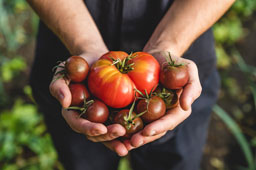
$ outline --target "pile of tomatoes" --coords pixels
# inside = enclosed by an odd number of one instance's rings
[[[143,52],[138,52],[130,54],[120,51],[111,51],[105,54],[90,67],[86,61],[81,56],[72,56],[65,61],[61,71],[55,73],[72,81],[69,86],[72,96],[72,101],[69,110],[75,110],[80,113],[81,117],[93,122],[109,124],[118,123],[125,127],[126,131],[125,137],[129,138],[133,134],[143,129],[144,125],[154,121],[165,115],[166,111],[175,107],[178,105],[178,98],[176,90],[183,88],[186,84],[188,80],[188,72],[185,64],[176,64],[170,56],[161,68],[157,60],[150,54]]]

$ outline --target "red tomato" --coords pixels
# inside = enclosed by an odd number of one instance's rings
[[[71,106],[81,106],[84,102],[84,100],[89,98],[90,96],[90,95],[86,87],[82,84],[70,84],[69,87],[72,97],[71,104]]]
[[[79,56],[73,56],[69,58],[68,58],[65,63],[65,68],[67,77],[71,79],[71,81],[76,82],[82,82],[87,76],[89,70],[89,66],[86,60],[83,58]]]
[[[124,107],[128,105],[133,101],[135,96],[135,92],[134,88],[144,92],[144,88],[149,94],[152,88],[156,87],[159,81],[160,66],[156,59],[151,55],[147,53],[143,52],[137,52],[130,55],[124,52],[118,51],[112,51],[108,53],[103,55],[100,60],[96,61],[92,66],[88,78],[88,84],[90,92],[95,96],[100,99],[109,106],[115,108],[120,108]],[[114,59],[115,61],[111,60]]]

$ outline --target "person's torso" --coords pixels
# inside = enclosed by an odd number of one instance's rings
[[[120,50],[128,52],[142,51],[144,46],[149,39],[158,23],[172,4],[172,0],[85,0],[85,3],[93,18],[109,50]],[[58,61],[66,60],[70,55],[68,51],[58,38],[48,29],[46,25],[40,22],[37,40],[36,52],[36,56],[33,68],[31,72],[31,82],[38,83],[40,80],[44,82],[44,86],[49,85],[52,77],[52,68],[56,63]],[[201,81],[215,68],[215,59],[216,61],[214,46],[214,39],[211,30],[208,30],[195,41],[186,52],[183,57],[191,59],[197,64]]]

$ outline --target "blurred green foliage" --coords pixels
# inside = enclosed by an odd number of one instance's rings
[[[51,169],[55,167],[61,167],[57,160],[57,155],[52,144],[50,136],[46,133],[46,128],[42,120],[42,116],[37,114],[38,112],[36,106],[33,104],[24,103],[21,99],[17,99],[13,105],[12,109],[8,110],[3,110],[0,115],[0,145],[0,165],[2,170],[18,170]]]
[[[239,42],[246,38],[246,36],[250,33],[246,27],[246,22],[255,20],[256,2],[255,0],[240,0],[235,3],[227,14],[213,27],[216,43],[217,65],[220,71],[222,83],[221,93],[219,101],[219,106],[215,106],[214,111],[223,121],[234,135],[238,143],[239,144],[247,162],[247,167],[241,169],[256,170],[256,157],[252,150],[255,150],[256,133],[256,129],[255,125],[256,121],[255,115],[256,107],[256,67],[252,65],[247,65],[241,54],[239,47]]]
[[[27,55],[22,50],[27,46],[33,45],[37,29],[38,22],[38,18],[30,8],[25,0],[0,0],[0,170],[38,170],[63,169],[57,159],[57,155],[43,121],[43,117],[39,114],[36,106],[33,101],[30,87],[17,81],[18,77],[27,75],[29,64]],[[229,11],[213,28],[216,44],[217,64],[221,74],[222,80],[222,86],[219,105],[222,107],[215,106],[215,111],[231,130],[235,135],[239,134],[237,138],[242,147],[248,163],[248,168],[243,168],[251,170],[255,168],[255,158],[252,153],[251,150],[256,148],[256,135],[254,123],[256,118],[251,115],[255,113],[256,103],[256,86],[255,84],[256,70],[255,66],[247,65],[236,46],[237,43],[246,37],[248,31],[245,27],[244,23],[254,16],[256,9],[256,0],[238,0]],[[119,166],[119,170],[130,170],[128,159],[122,159]],[[16,90],[21,91],[15,95],[11,92]],[[15,84],[14,88],[9,85]]]

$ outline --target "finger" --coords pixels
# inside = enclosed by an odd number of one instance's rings
[[[121,141],[117,140],[115,140],[111,141],[103,142],[103,144],[111,150],[115,152],[120,156],[126,156],[128,153],[128,151],[125,146]]]
[[[128,141],[125,146],[129,146],[126,148],[130,149],[133,149],[141,146],[156,140],[165,135],[166,133],[166,131],[162,133],[158,134],[154,136],[145,136],[143,135],[143,131],[141,131],[133,135],[130,141],[130,144],[131,146],[128,145]]]
[[[64,118],[71,128],[75,131],[79,133],[81,133],[90,136],[96,136],[104,134],[108,133],[107,132],[107,127],[100,123],[94,123],[87,120],[83,118],[80,118],[78,113],[74,111],[68,111],[65,109],[63,109],[62,112],[62,114]]]
[[[123,143],[128,151],[129,151],[135,148],[134,145],[133,147],[130,140],[124,140]]]
[[[193,102],[200,96],[202,89],[199,78],[198,71],[197,67],[195,63],[189,60],[185,60],[188,61],[187,67],[188,67],[189,79],[188,83],[185,86],[181,95],[180,100],[180,104],[183,110],[189,110]]]
[[[118,124],[114,124],[107,126],[107,132],[109,132],[103,135],[96,136],[90,137],[88,136],[87,138],[92,141],[95,142],[100,142],[113,140],[121,136],[124,136],[126,132],[126,131],[122,125]]]
[[[191,111],[191,109],[185,111],[178,106],[168,111],[167,111],[166,115],[159,119],[147,125],[143,130],[143,135],[146,136],[152,136],[163,133],[164,132],[168,130],[172,130],[178,125],[182,122],[190,115]]]
[[[68,86],[69,82],[70,81],[63,77],[63,78],[58,77],[61,76],[58,74],[54,76],[51,83],[49,87],[49,89],[52,95],[59,101],[62,106],[62,107],[67,108],[71,104],[72,96],[71,98],[71,93]],[[59,68],[55,71],[57,72],[63,69],[61,68]],[[63,63],[59,64],[62,65],[63,65]]]

